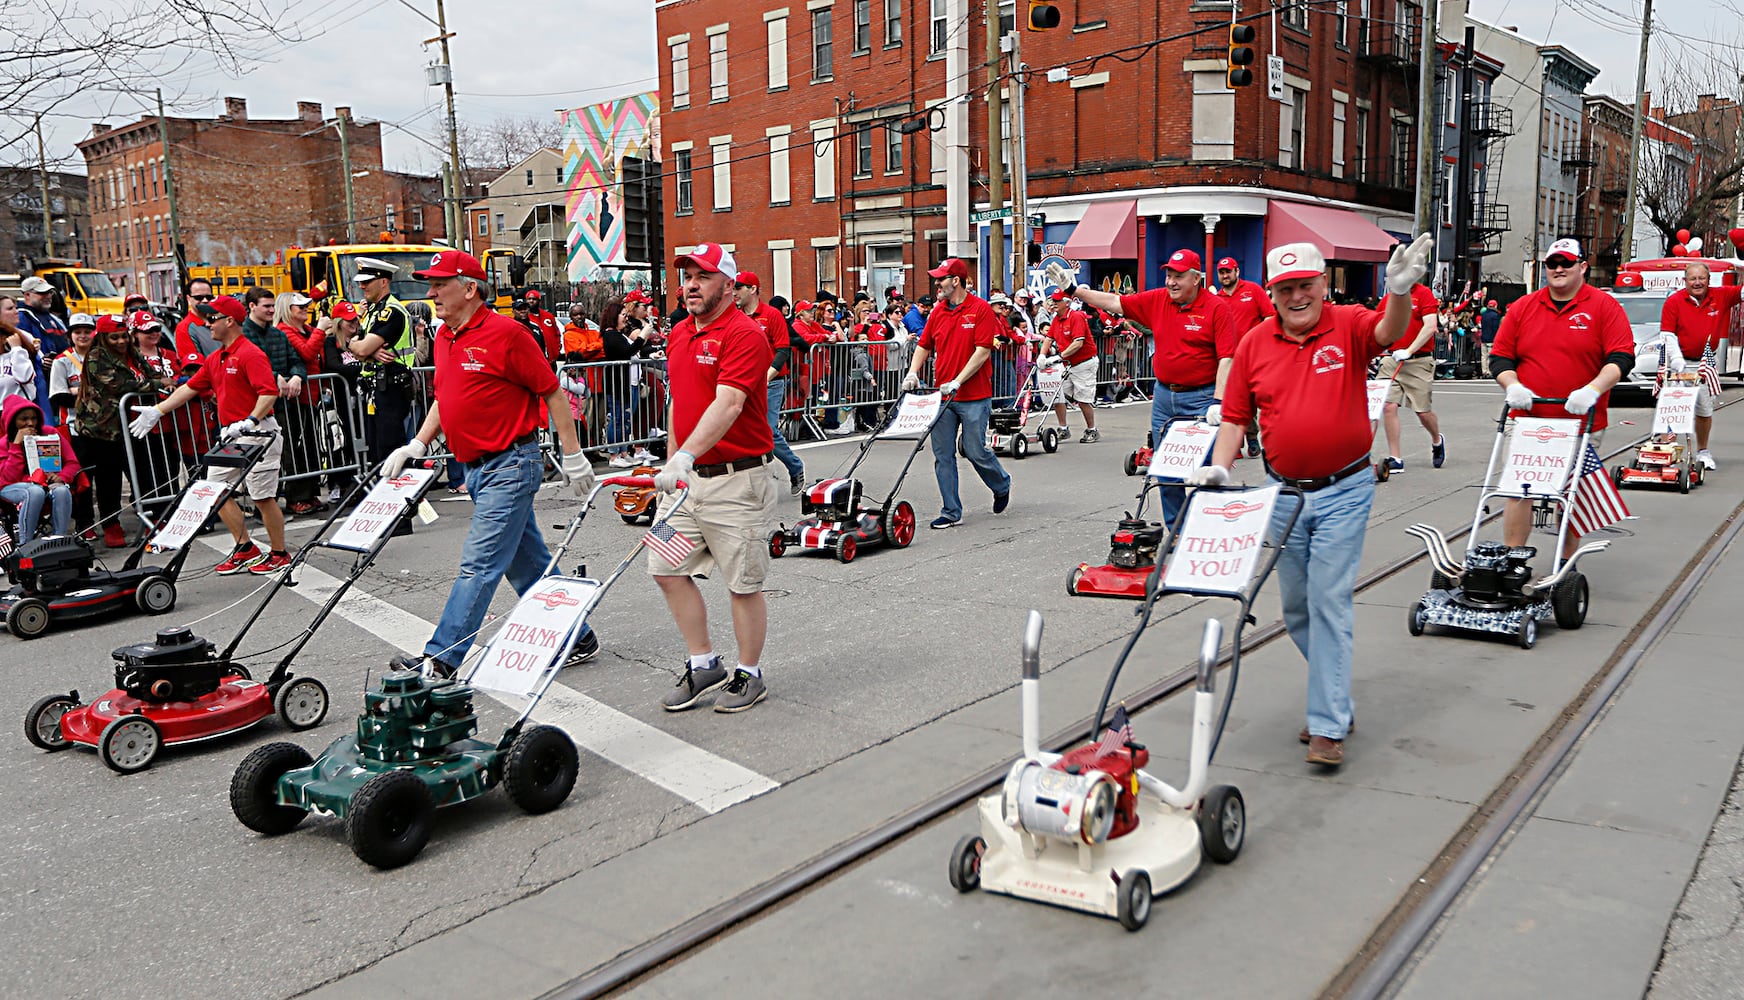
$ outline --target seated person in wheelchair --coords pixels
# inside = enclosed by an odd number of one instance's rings
[[[70,532],[73,494],[83,478],[69,438],[64,428],[43,428],[42,412],[36,404],[21,396],[10,396],[0,403],[0,423],[5,429],[3,446],[0,450],[0,498],[17,510],[17,543],[21,545],[33,539],[45,508],[50,512],[52,534],[63,535]],[[32,468],[26,454],[25,440],[38,435],[58,437],[61,467],[58,473]]]

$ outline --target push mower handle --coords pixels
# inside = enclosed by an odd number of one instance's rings
[[[649,476],[614,476],[606,478],[601,481],[601,486],[612,486],[636,488],[652,488],[656,485],[654,478]],[[677,484],[677,489],[688,489],[688,483],[680,480]]]

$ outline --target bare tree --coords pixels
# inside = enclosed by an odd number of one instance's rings
[[[1645,121],[1638,177],[1638,203],[1652,225],[1663,237],[1667,248],[1677,243],[1676,233],[1686,229],[1713,245],[1732,227],[1737,200],[1744,191],[1744,145],[1740,145],[1741,109],[1734,99],[1716,96],[1734,93],[1742,76],[1736,50],[1716,48],[1708,55],[1690,52],[1674,64],[1666,64],[1658,86],[1651,96],[1652,107],[1664,109],[1663,124]]]
[[[460,122],[458,126],[459,147],[464,171],[472,181],[486,181],[542,148],[559,148],[562,141],[562,127],[554,116],[523,116],[501,115],[483,124]]]

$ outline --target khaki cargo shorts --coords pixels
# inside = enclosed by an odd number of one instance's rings
[[[695,545],[681,564],[674,566],[652,549],[647,554],[647,568],[651,576],[678,576],[711,577],[718,573],[731,593],[747,594],[761,591],[770,563],[768,537],[777,500],[777,485],[765,464],[715,477],[692,476],[689,494],[683,506],[672,514],[670,524]],[[676,494],[661,496],[658,511],[663,518],[676,500]]]
[[[1062,395],[1057,398],[1061,402],[1094,403],[1096,398],[1097,378],[1099,371],[1099,357],[1093,357],[1083,362],[1066,368],[1062,388]]]
[[[255,501],[277,499],[283,447],[283,431],[274,418],[269,417],[260,423],[259,430],[280,430],[273,436],[265,453],[244,478],[240,468],[213,464],[207,466],[205,476],[208,480],[233,488],[240,482],[245,486],[248,497]]]
[[[1435,360],[1432,356],[1414,357],[1401,364],[1389,355],[1383,361],[1377,377],[1384,379],[1394,378],[1394,372],[1397,368],[1397,375],[1388,391],[1387,402],[1404,406],[1414,412],[1421,413],[1430,411],[1435,368]]]

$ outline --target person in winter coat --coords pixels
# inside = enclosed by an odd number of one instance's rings
[[[119,409],[122,398],[130,393],[142,395],[155,402],[158,393],[169,392],[169,386],[148,364],[134,345],[134,338],[117,316],[103,315],[96,320],[96,342],[83,367],[81,382],[73,413],[78,432],[72,442],[95,486],[98,515],[104,525],[103,542],[109,548],[127,547],[127,534],[120,523],[122,477],[126,469],[127,440]]]
[[[20,315],[17,301],[8,295],[0,297],[0,344],[0,400],[18,395],[33,401],[37,394],[37,341],[31,334],[19,327]]]
[[[319,497],[320,477],[302,474],[321,469],[321,443],[327,432],[321,413],[318,385],[311,385],[310,389],[281,405],[289,427],[286,443],[287,476],[294,476],[283,485],[289,512],[296,515],[308,515],[326,509]],[[322,371],[325,334],[308,323],[309,298],[295,291],[278,293],[274,301],[274,326],[283,333],[295,353],[304,363],[308,376],[314,377]]]
[[[4,426],[5,438],[0,455],[0,497],[18,509],[18,545],[33,540],[44,508],[50,511],[52,535],[66,535],[72,524],[73,495],[82,485],[82,474],[70,437],[64,428],[44,427],[42,410],[33,402],[20,396],[10,396],[0,403],[0,426]],[[26,437],[56,435],[60,442],[61,467],[58,471],[30,470],[24,443]]]

